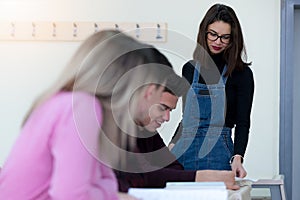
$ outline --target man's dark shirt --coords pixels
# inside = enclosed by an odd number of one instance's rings
[[[183,170],[183,166],[178,162],[173,154],[169,150],[164,143],[162,139],[158,133],[148,133],[153,136],[145,138],[138,138],[137,141],[138,153],[147,153],[158,151],[154,157],[152,153],[149,155],[145,154],[145,158],[148,163],[148,165],[160,167],[161,168],[154,171],[142,173],[128,173],[116,171],[116,175],[118,180],[119,187],[119,191],[123,192],[127,192],[129,188],[164,188],[167,182],[174,182],[181,181],[179,182],[190,181],[195,181],[196,171],[187,171]],[[164,161],[168,162],[169,164],[165,166],[161,166]]]

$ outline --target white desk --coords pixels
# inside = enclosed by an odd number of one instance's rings
[[[173,186],[165,188],[158,189],[152,188],[133,188],[129,190],[129,194],[143,200],[166,200],[171,199],[176,200],[189,199],[196,200],[194,199],[201,200],[221,200],[219,199],[226,200],[251,200],[250,192],[252,187],[249,185],[242,186],[239,190],[226,190],[225,186],[220,186],[216,185],[216,187],[212,188],[208,188],[204,189],[205,186],[200,186],[203,188],[196,188],[199,187],[196,182],[195,184],[189,183],[192,185],[187,185],[183,181],[184,186],[178,185]],[[207,186],[210,187],[212,186]]]

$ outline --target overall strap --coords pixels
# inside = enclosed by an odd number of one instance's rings
[[[224,83],[222,84],[226,84],[226,83],[228,76],[225,76],[225,74],[227,70],[227,65],[225,65],[222,72],[220,80],[219,79],[219,84]]]
[[[201,67],[199,62],[197,61],[194,68],[193,83],[198,83],[199,81],[200,69]]]

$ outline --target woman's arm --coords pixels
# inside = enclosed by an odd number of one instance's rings
[[[236,104],[235,103],[236,109],[236,122],[234,142],[234,152],[231,165],[232,169],[235,173],[237,177],[245,177],[247,174],[245,170],[242,165],[242,161],[247,147],[249,134],[250,124],[250,118],[252,106],[254,90],[254,83],[253,74],[250,68],[246,66],[245,70],[236,74]]]

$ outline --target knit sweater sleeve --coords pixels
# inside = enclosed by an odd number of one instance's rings
[[[149,188],[153,187],[157,188],[161,188],[165,187],[167,182],[177,181],[181,182],[188,181],[195,181],[196,171],[185,171],[182,165],[177,161],[175,156],[171,153],[164,143],[162,139],[158,133],[148,138],[138,138],[137,142],[140,152],[141,153],[145,153],[144,156],[145,160],[147,163],[147,167],[155,169],[150,171],[144,170],[147,172],[141,173],[136,173],[116,172],[119,184],[119,190],[122,192],[127,192],[130,187],[144,187]],[[149,152],[151,154],[145,154]]]
[[[234,83],[235,91],[235,116],[234,120],[235,125],[234,142],[234,154],[238,154],[244,156],[247,147],[249,134],[250,124],[250,118],[252,106],[254,90],[254,83],[253,74],[250,68],[246,67],[242,72],[236,72],[239,74],[235,74],[235,85]],[[231,119],[227,119],[229,125]]]

